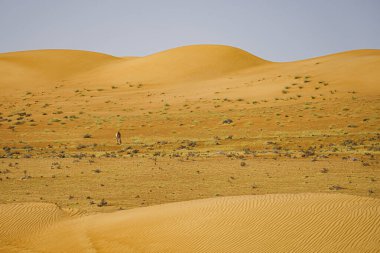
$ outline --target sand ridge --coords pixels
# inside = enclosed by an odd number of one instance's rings
[[[34,236],[46,228],[55,223],[70,217],[70,212],[66,212],[54,204],[46,203],[17,203],[13,204],[4,204],[0,205],[0,245],[0,252],[7,252],[12,249],[16,250],[16,252],[24,248],[23,244],[29,241]]]
[[[222,197],[173,203],[102,214],[98,214],[61,221],[57,220],[53,225],[48,226],[21,246],[36,252],[359,252],[376,252],[380,246],[380,200],[371,198],[337,194],[281,194],[250,196]],[[31,206],[20,211],[24,217],[36,217],[30,210],[37,204],[24,204]],[[24,218],[14,229],[22,229],[26,221]],[[10,215],[11,209],[3,210],[1,215]],[[50,215],[53,209],[44,209],[45,215]],[[49,222],[41,220],[37,222],[42,226]]]
[[[94,70],[90,75],[86,73],[87,76],[94,76],[94,73],[98,78],[111,80],[116,77],[119,78],[128,78],[132,80],[139,80],[151,83],[157,82],[162,83],[172,83],[210,79],[243,69],[267,63],[267,61],[254,56],[247,52],[233,47],[217,45],[195,45],[171,49],[123,63],[119,62],[110,65],[98,70]]]

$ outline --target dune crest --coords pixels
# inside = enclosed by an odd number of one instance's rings
[[[273,195],[225,197],[166,204],[105,214],[99,214],[57,222],[33,237],[23,245],[16,245],[33,251],[44,252],[269,252],[374,252],[380,248],[380,200],[370,198],[336,194],[279,194]],[[23,217],[33,215],[28,208],[24,208]],[[15,227],[21,230],[24,226],[20,221]],[[11,215],[9,210],[2,214]],[[46,210],[47,216],[53,210]],[[41,220],[40,227],[46,222]],[[0,241],[4,242],[4,237],[0,237]]]
[[[235,47],[219,45],[190,45],[167,50],[143,57],[116,57],[99,53],[76,50],[38,50],[4,53],[0,54],[0,88],[4,91],[16,88],[23,90],[28,90],[32,88],[53,87],[55,83],[66,81],[76,86],[88,86],[110,84],[124,84],[128,82],[137,82],[146,84],[175,85],[187,83],[196,84],[210,80],[239,82],[246,82],[247,77],[259,79],[265,72],[273,80],[279,76],[284,77],[296,74],[311,75],[333,80],[346,86],[357,87],[359,83],[364,83],[366,91],[372,92],[379,86],[373,85],[378,80],[377,70],[380,63],[380,50],[356,50],[338,53],[294,62],[276,63],[267,61]],[[347,76],[347,71],[352,74]],[[233,75],[234,79],[228,79]]]
[[[109,82],[125,82],[125,80],[140,81],[154,83],[170,83],[190,81],[196,81],[219,77],[243,69],[268,62],[240,49],[229,46],[217,45],[193,45],[171,49],[143,57],[116,57],[99,53],[76,50],[36,50],[6,53],[0,54],[0,87],[6,89],[12,84],[29,88],[46,84],[50,85],[55,82],[69,79],[73,81],[84,83]]]
[[[228,46],[216,45],[192,45],[171,49],[143,57],[121,61],[111,63],[83,74],[76,78],[86,82],[93,82],[97,80],[110,80],[119,81],[128,80],[152,83],[173,83],[204,80],[220,77],[232,72],[267,63],[266,61],[240,49]]]

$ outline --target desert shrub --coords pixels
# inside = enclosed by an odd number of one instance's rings
[[[87,134],[84,135],[83,138],[92,138],[92,135],[87,133]]]
[[[328,188],[331,190],[341,190],[345,188],[338,185],[332,185],[332,186]]]
[[[81,149],[86,148],[86,145],[81,144],[77,144],[79,145],[75,148],[79,149],[77,150]]]
[[[233,120],[231,119],[225,119],[224,121],[223,119],[223,124],[229,124],[233,123]]]
[[[108,204],[106,200],[104,199],[103,199],[99,202],[98,207],[102,207],[107,205]]]

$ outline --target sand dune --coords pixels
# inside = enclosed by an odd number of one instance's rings
[[[150,81],[156,80],[167,81],[190,80],[215,77],[231,72],[267,62],[240,49],[227,46],[211,45],[198,45],[194,46],[186,46],[168,50],[144,57],[123,57],[121,58],[99,53],[76,50],[36,50],[6,53],[0,54],[0,66],[2,70],[1,74],[12,76],[5,81],[20,82],[24,79],[18,79],[21,73],[25,78],[34,74],[33,78],[29,77],[33,81],[36,77],[45,78],[50,81],[57,81],[70,78],[76,74],[82,74],[88,78],[102,78],[110,80],[121,77],[126,78],[144,78]]]
[[[62,214],[51,205],[33,204],[23,204],[21,209],[20,204],[1,206],[1,215],[7,217],[0,220],[2,229],[0,242],[7,247],[15,246],[35,252],[376,252],[380,246],[380,200],[369,198],[336,194],[290,194],[286,195],[271,195],[227,197],[180,202],[105,214],[99,214],[65,220],[56,218]],[[14,243],[7,240],[7,235],[21,230],[20,238],[26,237],[25,231],[32,226],[39,233],[27,236],[29,240]],[[13,226],[7,225],[8,220],[15,220]]]
[[[379,80],[378,70],[380,66],[380,50],[364,49],[366,50],[353,50],[304,60],[300,61],[285,63],[284,70],[290,70],[289,68],[297,69],[298,73],[307,75],[308,73],[325,79],[335,83],[343,89],[347,90],[358,89],[364,92],[380,92],[380,87],[376,84]]]
[[[122,81],[126,80],[153,83],[170,83],[190,81],[196,81],[219,77],[239,70],[266,63],[266,61],[250,54],[240,49],[227,46],[211,45],[197,45],[193,46],[186,46],[168,50],[144,57],[139,58],[122,62],[115,62],[108,65],[84,74],[84,81],[94,81],[95,79],[106,80]]]
[[[25,51],[5,53],[0,54],[0,89],[15,88],[13,85],[22,86],[26,88],[40,88],[41,85],[48,84],[53,87],[55,81],[70,78],[73,74],[81,73],[108,62],[117,60],[119,58],[104,54],[77,50],[34,50],[30,51]]]
[[[374,85],[378,80],[377,70],[380,63],[380,50],[357,50],[344,52],[300,61],[284,63],[275,63],[264,60],[240,49],[228,46],[216,45],[195,45],[176,48],[143,57],[116,57],[99,53],[75,50],[40,50],[6,53],[0,54],[0,86],[4,91],[12,87],[23,89],[40,88],[45,85],[52,86],[57,82],[65,80],[78,87],[109,83],[115,84],[130,82],[136,82],[152,84],[168,84],[178,84],[191,82],[191,86],[205,82],[209,89],[214,89],[224,83],[243,82],[264,76],[274,80],[277,76],[302,75],[312,75],[333,81],[347,89],[356,88],[371,92],[380,90],[378,85]],[[208,81],[215,81],[213,86]],[[229,77],[233,76],[233,80]]]

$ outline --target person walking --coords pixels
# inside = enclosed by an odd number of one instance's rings
[[[116,134],[116,136],[117,144],[120,145],[122,144],[121,137],[121,133],[118,131]]]

